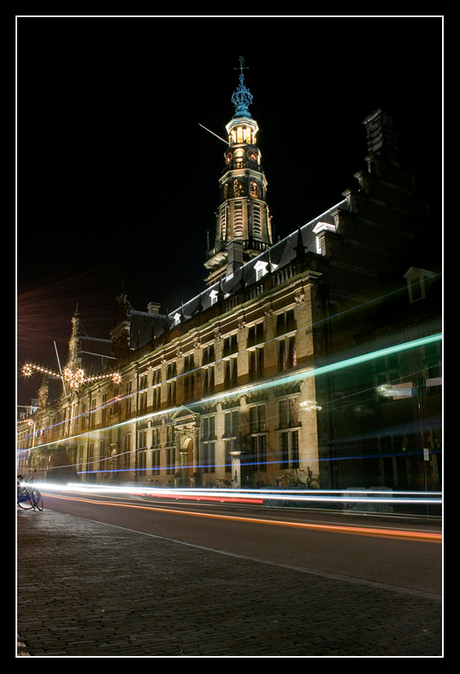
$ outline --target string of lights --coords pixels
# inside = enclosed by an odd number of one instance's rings
[[[31,363],[26,363],[23,367],[22,372],[24,376],[28,377],[32,375],[34,371],[42,373],[54,378],[59,379],[68,384],[71,388],[78,389],[81,385],[111,378],[115,384],[119,384],[121,381],[121,376],[118,372],[101,375],[91,376],[85,376],[84,370],[80,368],[75,369],[65,368],[62,375],[47,368]]]

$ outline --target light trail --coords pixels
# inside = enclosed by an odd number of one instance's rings
[[[442,333],[438,333],[430,336],[363,354],[333,363],[297,373],[274,378],[266,382],[249,386],[241,387],[206,398],[201,401],[208,403],[216,401],[236,395],[241,395],[246,392],[253,392],[262,390],[283,384],[294,383],[301,380],[326,374],[338,370],[344,369],[399,352],[421,347],[442,340]]]
[[[310,503],[328,503],[394,504],[413,504],[422,505],[433,504],[442,505],[442,492],[416,492],[410,491],[392,492],[376,490],[320,490],[272,489],[227,489],[223,488],[207,489],[154,488],[146,486],[132,487],[133,486],[118,487],[107,485],[83,485],[76,483],[71,483],[53,486],[48,483],[37,484],[42,491],[52,491],[53,487],[59,491],[67,491],[101,495],[112,494],[135,496],[204,501],[211,500],[216,501],[235,502],[243,500],[248,503],[254,503],[261,504],[267,501],[292,501]]]
[[[172,508],[164,508],[157,506],[123,503],[112,501],[105,501],[101,504],[106,506],[130,509],[160,512],[212,519],[278,526],[289,527],[306,530],[313,530],[334,533],[350,534],[406,540],[442,543],[442,534],[434,532],[427,532],[407,530],[382,528],[310,523],[285,520],[275,520],[260,518],[191,511]],[[93,505],[101,505],[100,501],[93,499],[74,496],[61,496],[51,493],[43,492],[44,494],[53,498],[87,503]]]
[[[292,374],[275,377],[261,383],[248,386],[237,387],[199,400],[187,405],[191,410],[195,407],[205,404],[211,404],[223,399],[241,396],[248,392],[252,393],[284,384],[294,383],[309,378],[323,375],[334,371],[348,368],[396,353],[421,347],[442,340],[442,332],[425,337],[381,349],[308,370],[304,370]],[[46,443],[41,444],[32,449],[59,444],[66,440],[71,440],[88,436],[92,434],[110,430],[130,424],[144,421],[158,417],[172,416],[179,407],[175,406],[169,408],[151,412],[145,415],[136,416],[124,421],[101,428],[87,431]],[[91,413],[97,411],[96,407]],[[67,422],[63,421],[55,425]],[[45,428],[40,431],[49,430]]]

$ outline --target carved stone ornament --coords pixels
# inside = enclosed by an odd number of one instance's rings
[[[304,306],[305,302],[305,294],[303,290],[304,289],[300,289],[296,292],[295,297],[295,301],[298,307],[301,308]]]

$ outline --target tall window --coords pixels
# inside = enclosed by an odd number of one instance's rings
[[[132,381],[128,381],[126,387],[126,418],[130,418],[131,417],[132,405]]]
[[[253,434],[264,432],[266,431],[266,420],[265,403],[260,405],[254,406],[249,408],[250,433]]]
[[[202,369],[203,385],[203,396],[211,395],[214,391],[214,366],[210,366]]]
[[[289,336],[278,341],[278,371],[284,371],[297,366],[297,360],[296,349],[295,336]]]
[[[139,408],[138,413],[143,414],[147,411],[147,392],[148,386],[147,379],[147,375],[143,375],[140,379],[139,384],[138,401],[139,399]]]
[[[88,472],[94,471],[95,467],[94,462],[95,464],[94,457],[94,443],[90,443],[88,447],[88,451],[87,470]]]
[[[152,430],[152,439],[151,456],[152,474],[160,474],[160,428],[155,426]]]
[[[201,422],[201,452],[200,463],[204,472],[215,472],[215,443],[216,439],[215,430],[215,416],[203,416]]]
[[[168,407],[175,406],[176,404],[176,380],[171,380],[173,381],[168,382],[167,395],[167,405]]]
[[[161,450],[152,448],[151,453],[151,471],[153,475],[159,475],[160,473],[160,451]]]
[[[238,383],[238,376],[237,357],[234,357],[224,361],[224,388],[226,389],[236,387]]]
[[[283,431],[279,433],[280,455],[280,469],[299,468],[299,431],[297,430],[300,425],[298,417],[298,402],[296,398],[287,398],[278,401],[279,417],[279,422],[278,427]]]
[[[101,421],[101,425],[104,427],[107,423],[107,403],[108,395],[109,394],[105,393],[102,396],[102,400]]]
[[[190,400],[194,398],[194,373],[190,374],[186,374],[184,377],[184,401]],[[193,352],[184,357],[184,373],[189,373],[193,371],[195,366],[194,363],[194,354]]]
[[[239,410],[225,411],[224,418],[225,423],[224,430],[225,465],[227,471],[231,469],[231,456],[230,452],[234,451],[236,447],[237,438],[240,431],[239,418]]]
[[[192,353],[184,357],[184,373],[191,372],[194,368],[194,354]]]
[[[224,343],[223,354],[224,357],[231,355],[238,352],[238,344],[237,333],[229,336],[224,339]]]
[[[161,405],[161,385],[158,385],[153,387],[152,394],[152,409],[155,411],[160,409]]]
[[[120,461],[122,470],[126,470],[129,469],[130,465],[131,437],[131,434],[126,434],[124,440],[124,451]]]
[[[231,411],[225,412],[224,417],[225,424],[224,428],[225,428],[224,434],[225,438],[236,438],[238,434],[239,430],[239,414],[238,410],[233,410]]]
[[[248,338],[247,343],[248,347],[254,346],[254,345],[258,344],[263,341],[264,337],[264,325],[262,321],[248,328]]]
[[[138,446],[136,454],[136,458],[137,470],[140,475],[145,475],[146,471],[146,467],[147,461],[146,462],[147,452],[147,434],[146,430],[141,430],[138,434]]]
[[[203,348],[202,355],[202,365],[206,365],[211,363],[214,362],[215,358],[214,351],[214,344],[211,344]]]
[[[266,470],[267,465],[266,454],[266,411],[265,404],[249,407],[250,442],[251,450],[251,456],[250,460],[253,464],[256,470]]]
[[[298,431],[288,431],[280,434],[280,468],[284,469],[293,468],[299,468],[299,450]]]
[[[194,397],[194,373],[188,374],[184,377],[184,401],[191,401]]]
[[[175,446],[175,435],[174,426],[168,424],[167,428],[166,447],[166,474],[175,474],[175,461],[176,457]]]
[[[278,404],[279,418],[279,423],[278,428],[282,429],[295,427],[299,426],[298,413],[298,402],[296,398],[288,398],[279,400]]]
[[[251,436],[251,461],[253,464],[255,469],[261,471],[267,471],[266,444],[266,435],[258,435],[256,436]]]
[[[292,331],[296,329],[296,323],[293,308],[282,313],[277,315],[277,335],[279,336],[287,333]]]
[[[96,402],[95,400],[91,400],[90,406],[89,423],[89,429],[94,428],[95,422],[95,414]]]
[[[264,368],[264,347],[260,347],[249,351],[249,378],[251,382],[263,376]]]

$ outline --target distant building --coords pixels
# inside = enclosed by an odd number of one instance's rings
[[[132,309],[125,290],[117,296],[118,312],[110,338],[93,343],[80,330],[78,314],[74,315],[62,395],[53,404],[46,400],[46,372],[37,410],[19,424],[18,448],[23,465],[43,471],[51,478],[71,474],[87,482],[138,482],[192,486],[216,483],[238,486],[273,485],[279,479],[327,488],[380,486],[417,489],[439,487],[441,478],[441,272],[427,257],[419,260],[416,244],[428,223],[429,207],[418,195],[414,176],[401,165],[392,116],[379,109],[364,120],[367,139],[366,167],[355,174],[356,188],[345,191],[337,203],[282,240],[274,242],[267,198],[267,185],[257,141],[258,126],[248,110],[252,100],[242,72],[233,100],[236,112],[227,125],[228,145],[224,155],[214,241],[205,254],[206,288],[167,316],[155,302],[142,311]],[[89,380],[88,361],[99,362],[95,380]]]

